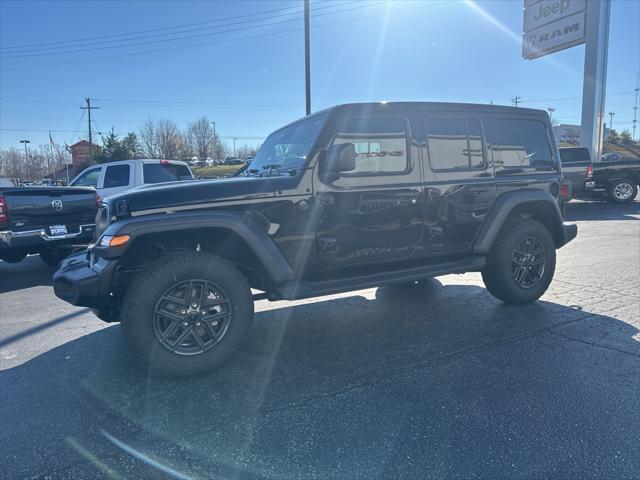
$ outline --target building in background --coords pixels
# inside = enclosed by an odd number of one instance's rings
[[[77,172],[87,166],[91,163],[90,159],[92,155],[95,156],[100,150],[100,146],[93,144],[86,140],[82,140],[70,146],[72,158],[73,171]]]

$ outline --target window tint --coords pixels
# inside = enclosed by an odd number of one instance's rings
[[[358,174],[362,175],[380,173],[404,172],[407,167],[407,141],[406,124],[404,120],[399,118],[370,118],[366,119],[352,118],[342,119],[333,143],[336,144],[353,143],[356,151],[356,168],[346,174]]]
[[[121,165],[107,166],[103,184],[103,188],[108,188],[125,186],[129,185],[130,171],[130,166],[125,164],[126,165]]]
[[[504,168],[545,165],[552,163],[552,155],[545,126],[542,122],[536,120],[518,119],[496,119],[496,125],[495,138],[493,144],[495,166]]]
[[[484,152],[482,134],[480,123],[477,119],[449,118],[430,118],[427,125],[429,157],[432,170],[464,169],[481,168],[484,164]]]
[[[83,186],[92,187],[96,188],[100,177],[101,168],[91,169],[86,171],[79,176],[73,183],[72,181],[72,186]]]
[[[188,168],[184,165],[167,163],[145,163],[143,166],[144,183],[158,183],[193,179],[193,178]]]

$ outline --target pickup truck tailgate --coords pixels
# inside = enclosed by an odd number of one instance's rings
[[[70,227],[94,223],[97,209],[96,192],[93,188],[65,187],[59,188],[55,187],[23,187],[19,188],[6,188],[0,189],[0,196],[4,197],[8,215],[8,222],[0,227],[17,232],[31,230],[53,225],[65,225]]]

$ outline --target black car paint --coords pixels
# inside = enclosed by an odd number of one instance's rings
[[[27,253],[34,253],[45,247],[72,243],[78,245],[87,245],[93,237],[93,227],[97,209],[96,192],[93,188],[73,187],[15,187],[13,188],[0,188],[0,196],[4,198],[8,214],[8,222],[0,224],[0,252],[19,251]],[[64,225],[70,234],[80,232],[80,226],[91,226],[84,229],[82,234],[75,237],[71,240],[57,239],[50,237],[45,240],[45,236],[50,233],[49,227],[53,225]],[[52,201],[62,201],[61,211],[53,207]],[[35,235],[25,236],[24,233],[44,231],[45,235]]]
[[[620,160],[613,162],[602,162],[594,163],[593,170],[593,179],[596,189],[606,189],[611,182],[623,179],[626,179],[640,186],[640,160]]]
[[[584,192],[585,188],[585,183],[589,180],[588,175],[589,166],[593,166],[589,149],[585,147],[564,147],[559,149],[561,158],[563,175],[571,184],[573,196],[577,196]]]
[[[310,285],[301,295],[313,295],[313,285],[326,285],[316,291],[329,291],[326,282],[348,282],[348,278],[362,278],[361,285],[399,269],[442,272],[436,267],[444,262],[458,262],[456,271],[478,270],[483,263],[473,250],[474,243],[497,199],[511,193],[513,198],[508,204],[511,210],[530,198],[517,194],[523,190],[539,192],[535,202],[552,203],[555,212],[561,170],[558,152],[546,112],[529,109],[479,105],[429,103],[345,104],[330,109],[325,125],[309,155],[306,167],[294,175],[285,174],[269,177],[236,177],[231,179],[158,186],[119,195],[108,200],[109,213],[118,219],[108,227],[108,234],[120,234],[148,215],[156,217],[162,231],[186,230],[188,210],[203,212],[223,210],[235,214],[239,223],[245,211],[257,214],[265,220],[263,240],[275,244],[294,274],[294,279],[279,283],[271,278],[269,282],[273,298],[295,297],[297,289],[291,282]],[[325,183],[317,174],[318,159],[329,145],[338,121],[346,115],[353,116],[389,115],[406,118],[408,127],[408,169],[401,174],[356,176],[346,174]],[[482,123],[482,149],[487,161],[481,168],[455,172],[435,172],[430,167],[425,128],[425,116],[434,114],[469,115]],[[493,121],[496,115],[534,118],[544,123],[548,132],[554,162],[544,166],[503,169],[494,166],[492,149]],[[563,239],[555,242],[560,246],[575,237],[575,228],[563,227],[559,211],[555,221]],[[55,274],[60,283],[73,283],[72,271],[79,267],[65,266]],[[95,247],[86,263],[94,262],[106,253]],[[217,226],[217,222],[209,221],[208,225]]]

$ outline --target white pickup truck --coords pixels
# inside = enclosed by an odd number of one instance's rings
[[[113,162],[92,166],[85,169],[70,182],[70,186],[94,187],[102,198],[117,194],[141,185],[188,180],[194,180],[193,174],[185,162],[169,160],[140,159]]]

